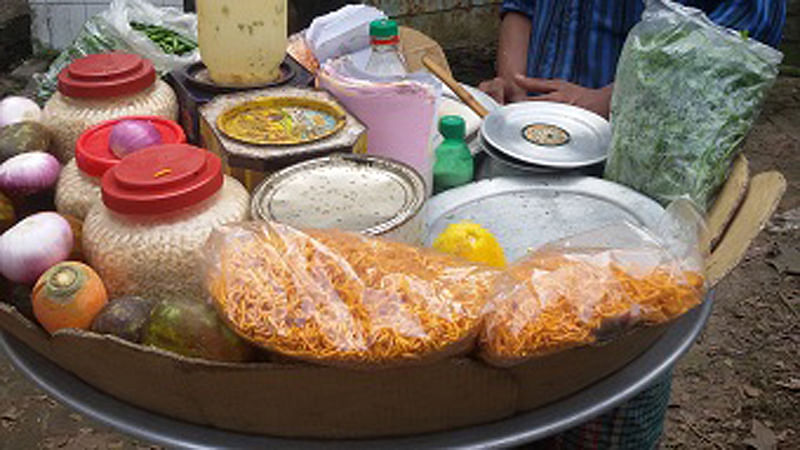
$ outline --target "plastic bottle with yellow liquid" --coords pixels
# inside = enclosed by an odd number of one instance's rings
[[[285,57],[287,46],[287,0],[197,0],[198,28],[199,46],[202,59],[213,82],[221,86],[244,87],[254,87],[272,82],[280,78],[280,66]]]

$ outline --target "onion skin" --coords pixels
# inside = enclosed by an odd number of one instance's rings
[[[121,159],[130,154],[146,148],[162,144],[163,140],[157,128],[151,122],[144,120],[123,120],[113,126],[109,139],[109,145],[112,152],[115,156]]]
[[[42,113],[41,108],[33,101],[25,97],[13,96],[9,96],[0,101],[0,128],[23,121],[33,121],[37,122],[41,121]]]
[[[57,182],[61,171],[61,166],[57,159],[48,153],[42,152],[31,152],[17,155],[0,164],[0,191],[12,197],[25,196],[35,194],[53,188]]]
[[[73,234],[69,224],[64,218],[53,212],[45,212],[36,214],[24,219],[0,236],[0,273],[12,282],[31,285],[46,271],[55,265],[66,260],[69,256],[73,246]]]

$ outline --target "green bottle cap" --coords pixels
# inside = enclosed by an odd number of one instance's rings
[[[394,20],[384,19],[372,21],[370,27],[370,36],[380,38],[390,38],[398,36],[398,25]]]
[[[439,124],[439,132],[447,139],[453,139],[464,140],[466,132],[466,124],[463,118],[459,116],[451,115],[442,117]]]

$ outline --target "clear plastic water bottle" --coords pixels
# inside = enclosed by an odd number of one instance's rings
[[[372,51],[366,67],[367,72],[373,75],[381,77],[402,77],[407,75],[408,71],[403,57],[399,50],[399,40],[398,27],[396,21],[383,19],[374,21],[370,24],[370,31]]]

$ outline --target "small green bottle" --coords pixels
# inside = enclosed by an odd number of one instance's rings
[[[443,116],[439,123],[439,131],[445,139],[435,150],[436,161],[434,165],[434,194],[472,182],[474,177],[474,162],[473,157],[465,141],[466,127],[464,119],[459,116]]]

